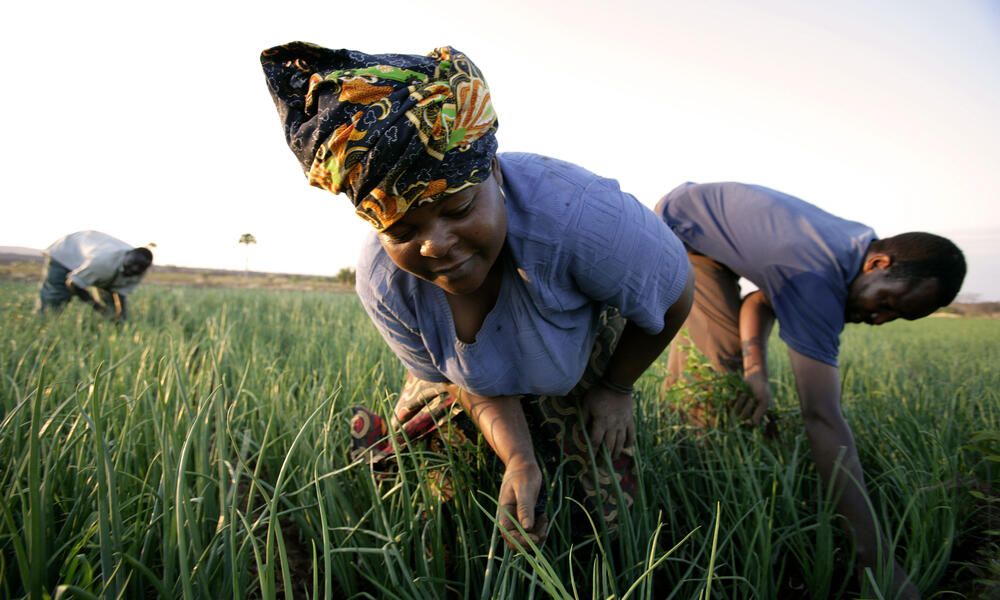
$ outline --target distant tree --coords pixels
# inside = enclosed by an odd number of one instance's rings
[[[156,248],[157,246],[158,245],[154,242],[150,242],[145,246],[148,248]]]
[[[245,266],[245,277],[248,277],[249,245],[258,243],[254,235],[250,233],[245,233],[241,235],[238,243],[246,247]]]
[[[336,279],[337,281],[342,284],[354,286],[356,282],[356,274],[355,269],[348,267],[344,267],[337,272]]]

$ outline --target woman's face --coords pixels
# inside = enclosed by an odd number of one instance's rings
[[[449,294],[462,295],[473,293],[481,287],[500,253],[506,236],[507,226],[505,203],[501,190],[502,178],[498,162],[495,158],[491,177],[479,184],[409,211],[399,220],[379,234],[380,242],[393,262],[402,269],[436,285]]]

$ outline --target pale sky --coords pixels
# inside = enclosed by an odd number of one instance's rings
[[[818,3],[789,0],[671,0],[439,2],[392,0],[373,2],[57,2],[17,2],[4,9],[0,40],[4,51],[2,153],[0,245],[42,248],[68,232],[99,229],[139,246],[154,241],[157,264],[243,269],[245,249],[236,242],[247,231],[259,239],[249,254],[250,269],[332,275],[355,262],[361,239],[369,230],[346,198],[310,188],[287,147],[259,65],[260,50],[294,40],[367,51],[424,54],[441,44],[457,47],[477,63],[489,82],[499,119],[499,150],[545,153],[613,178],[648,207],[679,183],[732,180],[765,185],[800,197],[840,216],[869,224],[883,237],[914,229],[948,235],[965,250],[970,267],[962,293],[1000,301],[1000,2],[988,1],[871,0]]]

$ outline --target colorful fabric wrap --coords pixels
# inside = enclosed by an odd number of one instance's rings
[[[337,193],[346,192],[359,214],[381,232],[403,216],[408,210],[484,181],[488,177],[496,147],[497,121],[486,82],[478,68],[462,53],[446,45],[425,56],[394,54],[371,55],[346,49],[333,50],[302,42],[293,42],[263,51],[260,58],[268,86],[282,122],[287,143],[300,162],[311,185]]]

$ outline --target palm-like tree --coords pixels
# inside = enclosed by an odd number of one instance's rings
[[[257,241],[254,235],[250,233],[245,233],[241,235],[238,243],[246,246],[245,269],[245,277],[248,277],[248,269],[249,247],[250,244],[256,244]]]

